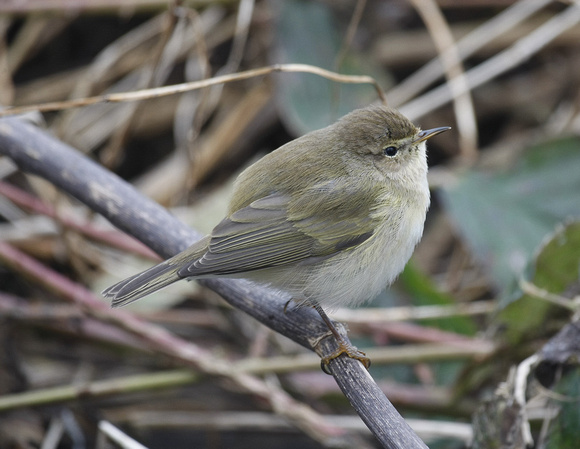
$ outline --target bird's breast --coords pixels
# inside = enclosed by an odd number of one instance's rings
[[[421,195],[413,201],[402,201],[393,203],[376,212],[383,215],[373,236],[358,246],[328,260],[311,278],[307,288],[316,299],[327,307],[332,307],[356,305],[374,298],[388,285],[392,283],[404,268],[422,234],[429,201],[428,196]]]

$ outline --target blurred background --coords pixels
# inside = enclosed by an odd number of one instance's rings
[[[528,422],[534,448],[573,448],[580,439],[580,380],[577,351],[566,351],[555,363],[544,345],[575,319],[580,289],[580,19],[578,1],[503,0],[175,1],[147,0],[10,0],[0,3],[0,103],[4,106],[23,106],[146,89],[242,72],[275,64],[303,63],[345,74],[372,76],[385,91],[388,102],[424,129],[448,125],[454,128],[429,142],[430,183],[433,199],[422,241],[398,282],[363,309],[334,311],[333,317],[348,324],[352,341],[372,356],[371,373],[386,394],[431,448],[524,447]],[[8,159],[0,159],[0,240],[18,253],[0,253],[0,448],[69,448],[114,447],[98,423],[110,422],[149,448],[296,448],[351,447],[353,434],[362,448],[377,445],[331,378],[320,371],[317,357],[225,304],[216,294],[193,283],[181,283],[132,305],[128,311],[232,363],[233,370],[245,363],[269,387],[326,418],[318,433],[296,425],[279,409],[222,378],[188,370],[117,324],[62,299],[76,287],[96,296],[106,287],[153,264],[156,256],[45,180],[19,172]],[[371,84],[340,84],[314,74],[277,72],[159,98],[30,113],[25,117],[114,172],[202,233],[210,230],[223,217],[234,178],[244,167],[293,138],[331,123],[346,113],[380,99]],[[514,367],[542,349],[545,363],[533,365],[524,394],[514,382]],[[46,269],[41,277],[19,259],[39,262]],[[72,281],[57,290],[47,287],[46,278]]]

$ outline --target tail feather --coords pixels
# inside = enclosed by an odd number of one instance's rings
[[[126,279],[104,290],[102,293],[105,297],[112,299],[112,308],[121,307],[150,294],[181,279],[177,274],[178,267],[164,262]]]

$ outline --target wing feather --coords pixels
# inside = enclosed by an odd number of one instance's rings
[[[298,263],[307,263],[311,260],[316,262],[358,245],[372,237],[376,224],[373,218],[371,195],[359,189],[347,187],[346,183],[334,180],[314,186],[300,195],[296,201],[288,195],[277,192],[255,201],[235,212],[218,224],[212,233],[206,253],[201,257],[182,267],[177,274],[182,277],[212,275],[228,275]]]

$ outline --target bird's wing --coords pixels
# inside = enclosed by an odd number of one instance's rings
[[[302,192],[295,200],[289,195],[277,192],[253,202],[222,221],[212,232],[207,252],[200,258],[182,267],[177,274],[182,277],[206,275],[228,275],[297,263],[308,264],[334,255],[341,251],[357,246],[372,236],[377,224],[372,212],[372,201],[369,193],[356,188],[349,188],[345,182],[335,180],[319,184]]]

